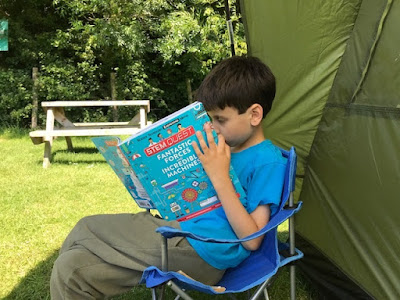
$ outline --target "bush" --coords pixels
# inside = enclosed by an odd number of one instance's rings
[[[32,81],[30,75],[26,71],[14,69],[12,70],[0,70],[0,124],[3,126],[8,126],[29,127],[31,119],[32,99]]]

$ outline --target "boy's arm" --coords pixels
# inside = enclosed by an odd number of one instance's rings
[[[194,151],[198,156],[217,193],[229,222],[238,238],[243,238],[261,229],[268,223],[270,216],[270,209],[268,205],[264,205],[258,206],[250,215],[246,210],[237,196],[234,188],[229,176],[230,158],[230,147],[226,144],[223,136],[219,134],[219,141],[217,146],[212,135],[210,126],[206,126],[205,129],[208,143],[208,147],[200,131],[196,133],[199,140],[199,145],[195,141],[193,144]],[[242,243],[245,248],[253,251],[258,249],[264,236],[261,237]],[[202,151],[200,151],[200,146]]]

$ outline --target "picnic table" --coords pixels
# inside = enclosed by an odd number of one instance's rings
[[[67,144],[68,150],[73,150],[71,137],[76,136],[97,136],[120,135],[130,135],[145,127],[148,123],[147,118],[147,114],[150,110],[150,100],[112,100],[108,101],[102,100],[96,100],[92,101],[45,101],[40,103],[46,112],[46,130],[36,130],[29,133],[30,138],[34,144],[38,144],[45,143],[43,163],[43,167],[46,168],[50,166],[51,156],[51,151],[53,140],[57,137],[65,137]],[[65,114],[65,107],[101,107],[104,106],[114,107],[121,106],[134,106],[139,107],[139,111],[129,122],[95,122],[75,123],[70,121]],[[58,124],[54,124],[56,120]]]

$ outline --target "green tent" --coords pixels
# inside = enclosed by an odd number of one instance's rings
[[[299,157],[296,197],[305,203],[296,220],[297,242],[306,255],[299,266],[327,299],[400,299],[400,216],[400,136],[400,0],[286,0],[241,0],[240,5],[245,25],[250,55],[257,56],[269,65],[277,77],[277,95],[275,104],[265,123],[266,136],[282,147],[296,146]]]

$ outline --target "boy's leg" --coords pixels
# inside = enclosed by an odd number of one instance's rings
[[[179,228],[179,224],[175,222],[168,222],[154,217],[147,213],[138,213],[140,214],[101,215],[83,218],[74,228],[65,241],[60,251],[60,255],[54,265],[51,280],[51,294],[53,299],[97,299],[122,293],[139,283],[143,270],[150,265],[161,267],[161,236],[154,231],[158,227],[166,225]],[[215,284],[222,275],[223,271],[215,269],[202,260],[184,238],[169,239],[169,270],[182,270],[189,275],[205,283]]]
[[[52,274],[50,287],[51,295],[51,299],[101,299],[108,295],[115,295],[123,292],[129,290],[135,280],[140,274],[135,275],[131,270],[112,265],[107,263],[86,249],[75,248],[61,254],[54,265]]]

